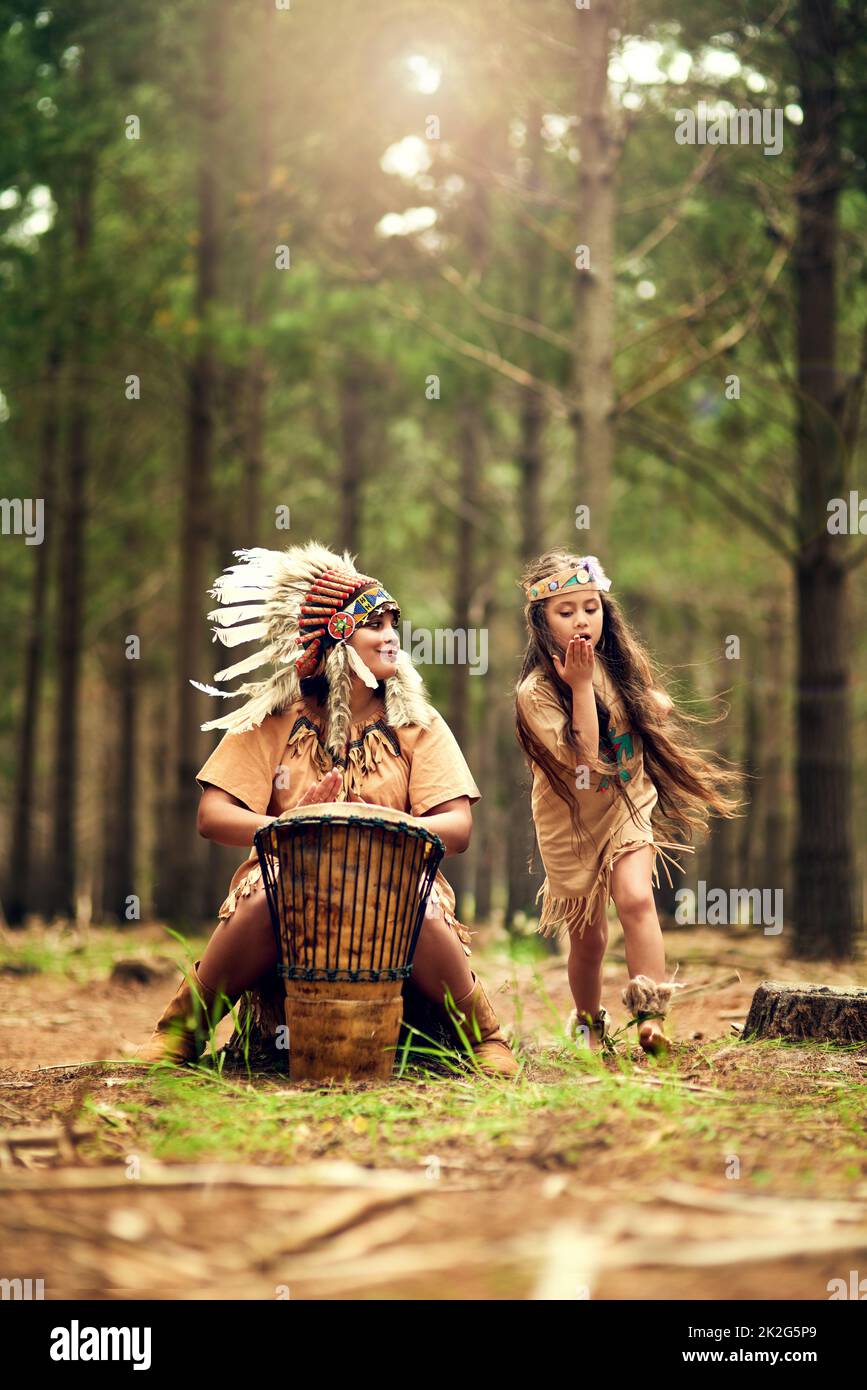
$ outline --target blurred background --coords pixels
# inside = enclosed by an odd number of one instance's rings
[[[320,542],[350,550],[398,597],[413,628],[486,632],[487,670],[436,660],[419,668],[482,788],[470,853],[447,865],[465,920],[531,934],[540,875],[526,866],[532,849],[527,777],[514,740],[513,694],[524,640],[518,577],[527,559],[556,544],[599,555],[628,614],[689,710],[706,718],[727,709],[702,740],[752,773],[744,818],[716,826],[682,883],[785,890],[785,941],[801,955],[851,957],[858,951],[864,883],[867,488],[863,467],[867,323],[865,239],[867,17],[863,0],[701,1],[474,0],[468,4],[405,0],[145,0],[131,8],[96,0],[48,5],[0,2],[0,285],[0,463],[2,467],[0,759],[3,915],[11,927],[36,919],[125,924],[156,918],[183,928],[213,919],[239,855],[197,837],[195,773],[221,735],[198,730],[219,711],[188,679],[211,680],[221,656],[210,640],[207,588],[239,548]],[[681,111],[705,112],[707,128],[743,110],[775,113],[783,146],[678,138]]]

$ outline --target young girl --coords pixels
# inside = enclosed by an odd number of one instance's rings
[[[671,884],[665,849],[687,849],[682,842],[658,839],[656,826],[693,838],[693,831],[706,828],[708,811],[727,818],[736,814],[739,801],[729,793],[740,783],[739,774],[692,746],[688,733],[689,717],[677,712],[667,694],[655,686],[650,658],[608,591],[612,585],[595,556],[579,557],[561,549],[544,554],[523,576],[529,639],[516,692],[517,736],[533,771],[532,810],[539,848],[546,872],[539,929],[545,935],[569,931],[568,977],[575,1005],[568,1031],[587,1025],[591,1047],[601,1044],[610,1019],[601,1004],[602,964],[608,936],[607,903],[612,895],[623,930],[629,978],[622,1000],[638,1020],[641,1048],[658,1055],[671,1045],[660,1023],[677,985],[666,979],[664,946],[651,888],[658,885],[657,856],[661,856]]]
[[[188,1061],[198,1056],[203,1021],[215,1023],[243,992],[274,971],[278,954],[253,838],[259,829],[293,807],[339,801],[358,801],[390,807],[423,818],[454,855],[467,849],[471,832],[471,804],[479,799],[478,789],[449,727],[428,702],[421,679],[398,643],[399,606],[376,579],[359,574],[347,552],[341,557],[314,542],[282,552],[238,551],[243,563],[228,570],[211,591],[226,606],[208,615],[217,621],[216,635],[227,645],[265,637],[266,647],[216,675],[224,682],[269,662],[273,675],[231,693],[250,697],[242,709],[202,726],[229,730],[196,776],[203,790],[198,817],[199,833],[220,843],[246,847],[247,857],[234,874],[214,932],[202,958],[171,1001],[139,1056],[144,1060]],[[483,987],[467,964],[469,933],[456,917],[454,893],[438,872],[417,943],[411,979],[414,987],[441,1006],[447,986],[467,1025],[464,1029],[481,1071],[511,1077],[519,1070]],[[214,695],[227,694],[213,687],[198,687]]]

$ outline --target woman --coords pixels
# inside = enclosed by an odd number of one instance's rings
[[[196,776],[203,789],[198,818],[199,833],[222,844],[250,847],[256,831],[284,812],[298,806],[351,800],[386,806],[423,818],[445,844],[447,854],[463,853],[471,835],[471,805],[480,795],[451,731],[427,700],[421,679],[397,641],[398,605],[376,579],[359,574],[347,552],[341,557],[313,542],[284,552],[238,551],[242,561],[218,580],[212,592],[225,606],[208,615],[217,621],[216,635],[227,645],[265,638],[264,648],[216,675],[224,682],[271,662],[274,674],[230,693],[249,697],[243,708],[202,726],[229,731]],[[140,1056],[145,1060],[193,1061],[204,1023],[214,1024],[237,998],[277,965],[277,951],[255,848],[251,850],[232,878],[216,929],[203,956],[167,1008]],[[454,894],[438,873],[417,944],[411,980],[421,992],[441,1006],[446,988],[471,1025],[465,1029],[482,1072],[511,1077],[519,1070],[481,983],[469,968],[469,932],[456,918]],[[228,695],[215,687],[198,686],[212,695]]]

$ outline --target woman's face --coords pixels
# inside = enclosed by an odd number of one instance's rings
[[[396,674],[399,640],[396,624],[399,615],[391,608],[372,614],[368,622],[357,628],[348,642],[368,667],[377,680],[385,680]]]
[[[567,595],[553,596],[544,600],[546,621],[560,654],[561,658],[569,641],[575,636],[588,639],[596,647],[602,635],[603,621],[602,601],[598,588],[588,587]]]

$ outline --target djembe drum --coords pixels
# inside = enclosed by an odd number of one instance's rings
[[[256,833],[255,842],[280,956],[279,970],[285,985],[285,1016],[289,1034],[289,1069],[292,1080],[385,1079],[391,1076],[402,1016],[402,984],[409,974],[428,898],[445,846],[420,819],[387,808],[362,804],[326,803],[291,810]]]

